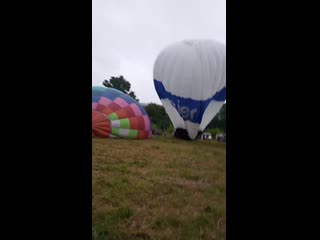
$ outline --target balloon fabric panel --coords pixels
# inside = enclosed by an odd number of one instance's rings
[[[92,87],[92,137],[112,137],[136,139],[146,139],[152,137],[150,118],[142,106],[128,95],[112,88],[98,87]]]

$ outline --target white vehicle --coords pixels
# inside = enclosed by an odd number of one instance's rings
[[[203,132],[200,138],[201,139],[207,140],[211,140],[212,139],[212,135],[209,133],[208,132],[204,132],[204,134]]]

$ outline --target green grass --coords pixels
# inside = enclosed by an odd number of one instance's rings
[[[100,139],[93,139],[93,213],[92,217],[93,227],[92,231],[93,239],[121,240],[138,239],[169,239],[181,240],[202,239],[225,239],[225,222],[226,218],[225,203],[225,169],[226,157],[225,144],[214,141],[207,142],[201,141],[186,141],[175,139],[171,137],[155,137],[150,140]]]

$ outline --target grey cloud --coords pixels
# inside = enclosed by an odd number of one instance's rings
[[[226,22],[226,17],[225,0],[124,0],[93,0],[93,44],[92,65],[93,69],[92,78],[92,85],[102,85],[102,81],[106,78],[122,75],[131,83],[132,87],[140,101],[145,103],[152,102],[161,103],[154,88],[153,81],[153,65],[156,58],[160,51],[168,45],[174,42],[186,39],[207,38],[215,39],[225,44]]]

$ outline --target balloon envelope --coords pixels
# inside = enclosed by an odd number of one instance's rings
[[[176,136],[189,139],[196,139],[218,112],[223,105],[226,99],[226,51],[224,45],[213,40],[187,40],[172,44],[160,52],[155,62],[153,71],[154,85],[160,99],[174,126],[175,130]]]
[[[151,125],[149,116],[141,105],[128,95],[116,89],[103,87],[92,87],[92,137],[115,137],[139,139],[145,139],[150,138],[152,134],[151,129]]]

